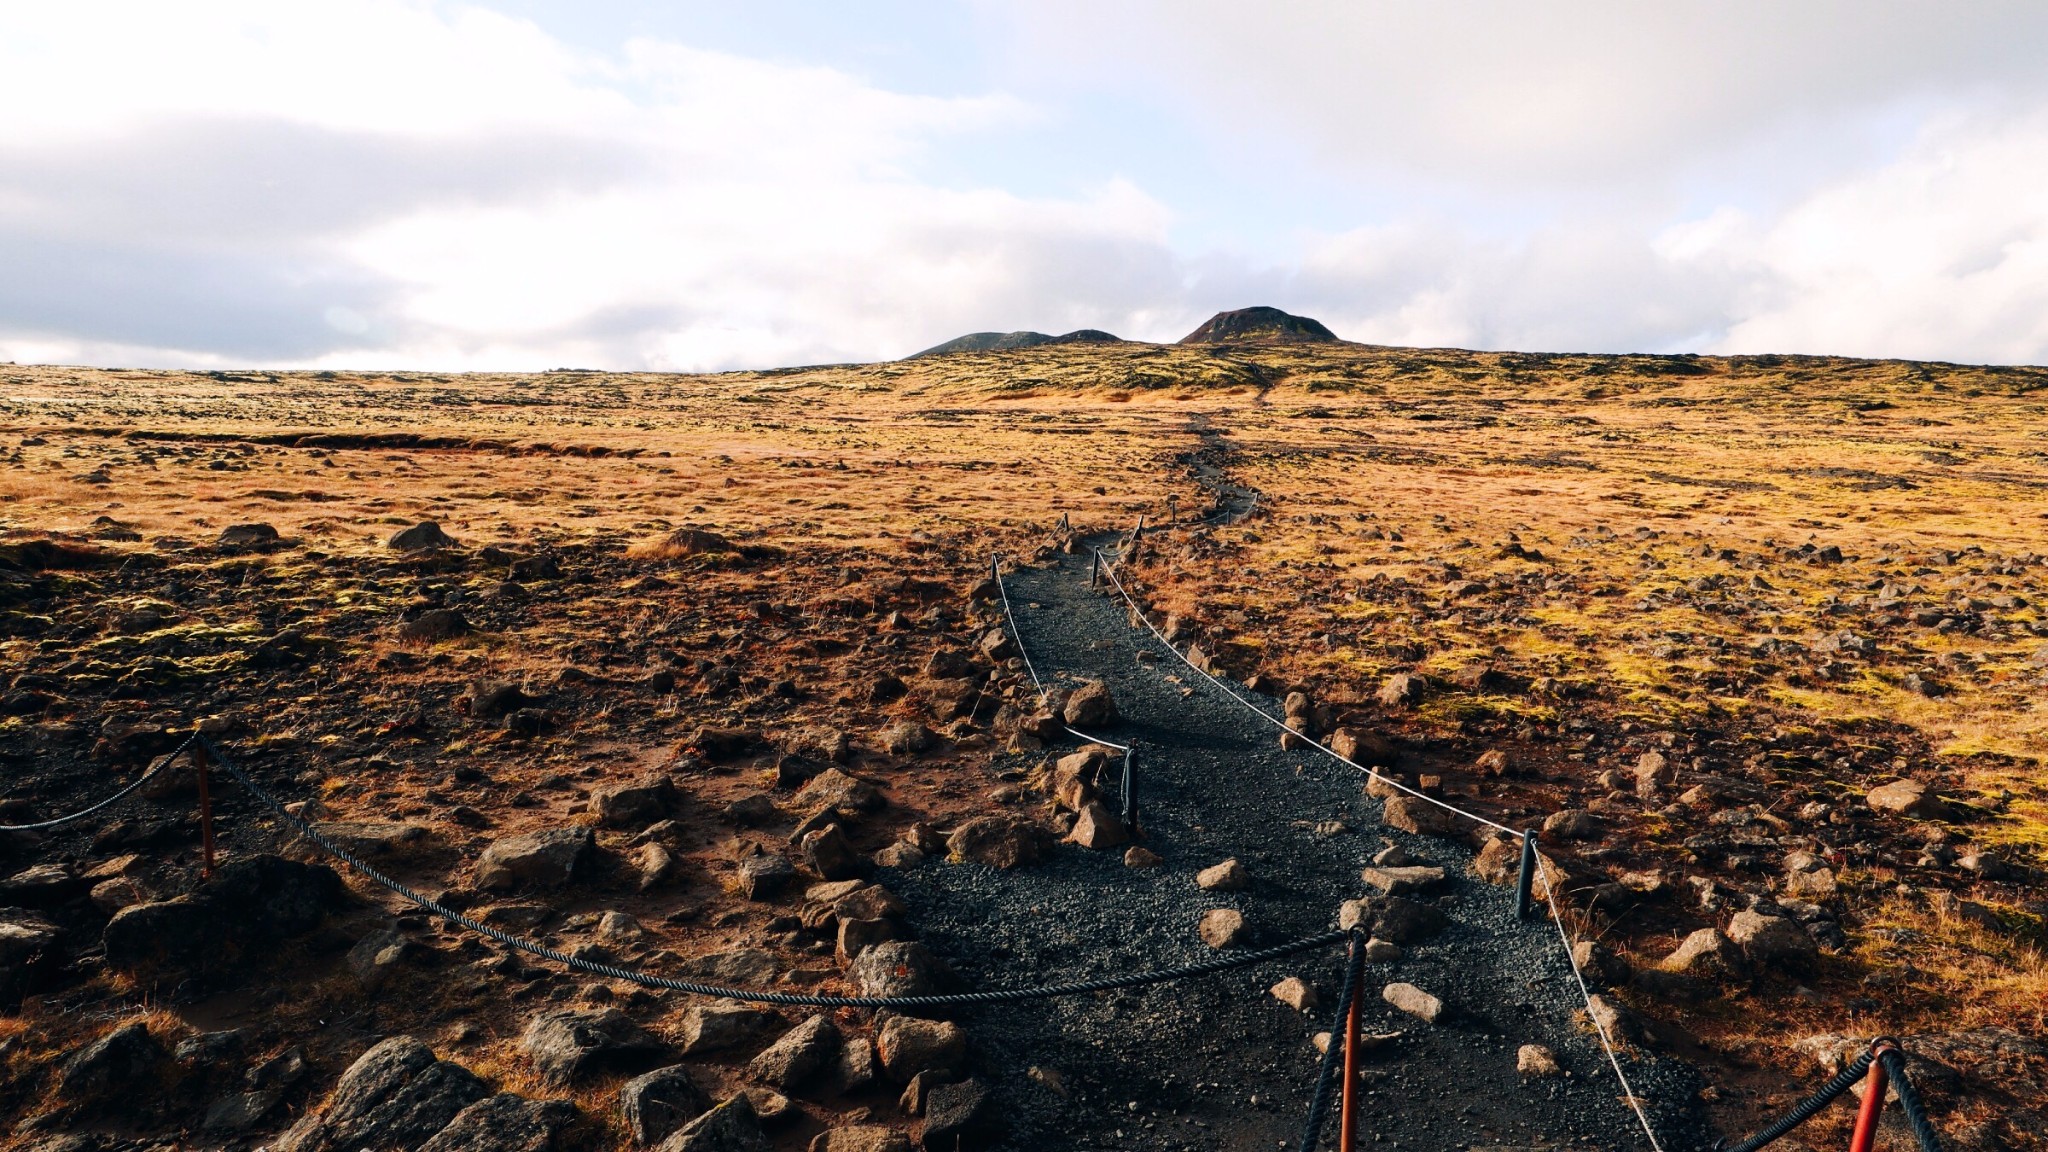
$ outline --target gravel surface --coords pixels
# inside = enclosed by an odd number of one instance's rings
[[[1366,966],[1365,1030],[1402,1035],[1367,1056],[1361,1146],[1442,1149],[1568,1146],[1631,1150],[1650,1146],[1593,1034],[1573,1016],[1584,1004],[1550,920],[1517,921],[1511,891],[1470,878],[1466,844],[1386,830],[1355,772],[1314,751],[1282,752],[1273,729],[1178,662],[1105,595],[1088,589],[1086,556],[1066,556],[1048,567],[1015,571],[1007,581],[1023,644],[1048,685],[1098,678],[1110,687],[1125,719],[1109,736],[1136,746],[1147,846],[1166,859],[1159,869],[1125,868],[1121,849],[1093,852],[1063,844],[1050,864],[1008,873],[969,864],[931,863],[887,878],[909,903],[922,937],[977,987],[1002,988],[1167,967],[1214,956],[1195,933],[1202,912],[1222,906],[1241,910],[1261,946],[1330,930],[1340,902],[1369,894],[1358,873],[1389,840],[1454,874],[1434,900],[1451,927],[1396,962]],[[1344,958],[1335,946],[1245,970],[1155,987],[976,1011],[967,1017],[985,1073],[996,1082],[1015,1148],[1266,1149],[1298,1145],[1318,1058],[1310,1037],[1330,1027]],[[1625,1061],[1668,1150],[1702,1144],[1691,1103],[1700,1082],[1689,1068],[1639,1053]],[[1394,1010],[1379,994],[1392,981],[1413,983],[1445,1000],[1456,1019],[1432,1026]],[[1232,894],[1200,891],[1194,874],[1232,856],[1251,874],[1250,887]],[[1518,1046],[1548,1044],[1569,1075],[1524,1082],[1515,1069]],[[1266,991],[1290,974],[1315,986],[1326,1007],[1303,1016]],[[1313,825],[1334,818],[1352,830],[1321,836]]]

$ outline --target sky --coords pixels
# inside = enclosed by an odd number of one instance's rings
[[[0,4],[0,361],[172,367],[704,370],[893,359],[969,331],[1105,329],[1132,339],[1172,341],[1218,310],[1263,304],[1318,318],[1344,338],[1372,343],[1543,351],[1844,354],[1997,363],[2048,363],[2048,4],[1488,0],[865,2],[210,0]]]

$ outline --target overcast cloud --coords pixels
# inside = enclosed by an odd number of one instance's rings
[[[154,365],[701,369],[895,357],[972,329],[1100,327],[1141,339],[1176,339],[1214,310],[1264,302],[1316,316],[1352,340],[1538,350],[1818,352],[2002,362],[2048,361],[2048,137],[2048,9],[2038,5],[1575,3],[988,3],[878,6],[842,36],[843,9],[780,2],[746,10],[678,4],[251,3],[0,5],[0,359]]]

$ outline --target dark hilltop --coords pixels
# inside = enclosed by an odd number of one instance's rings
[[[1178,342],[1183,345],[1194,344],[1252,342],[1305,343],[1335,343],[1340,341],[1326,326],[1311,318],[1293,315],[1273,307],[1259,306],[1218,313]]]
[[[1045,345],[1085,343],[1123,343],[1122,339],[1108,332],[1092,329],[1083,329],[1056,336],[1029,330],[1003,333],[995,332],[981,332],[964,335],[919,352],[905,359],[965,352],[1004,351]]]

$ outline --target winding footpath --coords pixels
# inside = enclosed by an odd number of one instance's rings
[[[1122,602],[1089,587],[1085,554],[1005,574],[1018,637],[1049,687],[1099,680],[1112,691],[1124,720],[1109,736],[1136,746],[1146,846],[1165,859],[1159,868],[1126,868],[1121,850],[1091,852],[1064,844],[1049,864],[1011,873],[966,864],[909,869],[889,881],[916,909],[923,938],[977,986],[997,987],[1163,967],[1213,956],[1195,930],[1205,910],[1233,907],[1247,920],[1253,947],[1329,931],[1343,902],[1373,895],[1359,874],[1389,843],[1449,874],[1423,901],[1442,915],[1442,931],[1408,945],[1400,958],[1366,965],[1364,1031],[1387,1037],[1366,1055],[1362,1147],[1433,1149],[1653,1148],[1584,1017],[1584,999],[1549,918],[1516,919],[1512,890],[1473,879],[1467,843],[1386,829],[1355,773],[1313,750],[1282,751],[1270,726],[1187,668],[1126,616]],[[1310,1038],[1330,1028],[1344,961],[1335,947],[1222,976],[973,1014],[971,1024],[1012,1130],[1006,1146],[1020,1148],[1292,1149],[1299,1141],[1319,1056]],[[1690,1069],[1637,1052],[1623,1060],[1665,1152],[1701,1145],[1690,1105],[1698,1084]],[[1433,1025],[1392,1006],[1381,989],[1400,981],[1439,997],[1448,1011]],[[1202,891],[1195,873],[1234,857],[1250,877],[1240,892]],[[1304,1014],[1267,991],[1287,976],[1300,977],[1318,992],[1323,1006]],[[1523,1044],[1551,1048],[1564,1074],[1525,1078],[1516,1067]],[[1011,767],[1028,770],[1038,758],[1019,755]]]

